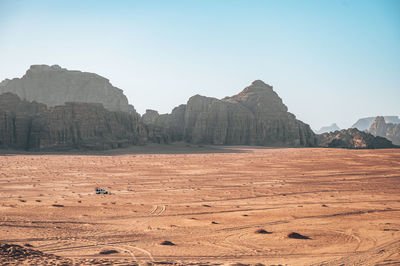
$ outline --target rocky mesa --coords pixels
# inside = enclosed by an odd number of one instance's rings
[[[140,122],[140,115],[130,112],[110,111],[104,108],[102,104],[90,103],[67,103],[63,105],[48,108],[43,104],[21,100],[17,95],[8,93],[0,95],[0,148],[32,150],[41,150],[90,149],[105,149],[125,147],[131,145],[142,144],[148,142],[166,142],[167,140],[163,134],[157,127],[147,126]]]
[[[134,112],[135,111],[132,105],[129,105],[128,101],[122,90],[112,86],[109,80],[96,74],[85,72],[68,70],[57,65],[50,66],[46,65],[32,65],[26,72],[22,78],[15,78],[11,80],[7,79],[0,83],[0,93],[9,92],[16,94],[22,99],[28,101],[35,101],[51,107],[59,105],[63,105],[68,102],[101,103],[107,110],[114,111]]]
[[[148,110],[142,118],[143,122],[149,125],[156,125],[163,128],[166,133],[170,135],[173,140],[183,140],[192,143],[197,143],[233,145],[291,146],[295,147],[304,146],[316,146],[316,140],[315,135],[308,125],[296,119],[294,115],[288,112],[287,108],[271,86],[260,80],[256,80],[237,95],[220,99],[196,95],[190,98],[186,105],[181,105],[177,107],[169,114],[160,115],[152,110]]]
[[[31,150],[62,149],[105,149],[122,147],[150,142],[165,143],[180,141],[196,144],[229,145],[253,145],[283,147],[317,147],[370,148],[393,147],[392,143],[381,137],[387,137],[397,144],[399,128],[378,119],[370,129],[378,137],[355,130],[337,131],[316,136],[308,125],[299,120],[292,114],[272,87],[260,80],[256,80],[238,94],[220,99],[198,95],[192,96],[186,103],[174,108],[170,114],[160,114],[154,110],[149,110],[141,117],[128,102],[122,90],[113,87],[107,79],[95,74],[78,71],[71,71],[58,66],[32,65],[23,77],[0,82],[0,148],[7,148]]]

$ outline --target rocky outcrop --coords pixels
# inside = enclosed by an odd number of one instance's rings
[[[339,130],[340,130],[340,129],[336,123],[334,123],[329,126],[323,127],[319,130],[315,132],[318,134],[320,134],[332,132]]]
[[[57,65],[50,66],[46,65],[32,65],[22,78],[15,78],[11,80],[5,80],[0,83],[0,94],[6,92],[10,92],[18,95],[21,99],[43,103],[49,107],[63,105],[67,102],[101,103],[107,110],[114,111],[135,112],[133,106],[129,105],[127,99],[122,90],[115,87],[110,84],[109,80],[96,74],[78,71],[74,71],[68,70]]]
[[[143,115],[141,120],[150,130],[158,132],[158,134],[163,136],[163,139],[159,137],[156,138],[157,142],[163,142],[165,143],[183,140],[184,124],[184,120],[186,105],[180,105],[172,110],[171,114],[165,114],[159,115],[157,111],[151,110],[146,110],[146,113]]]
[[[52,107],[45,112],[40,113],[33,119],[32,124],[29,149],[66,149],[75,148],[104,149],[116,148],[143,143],[146,141],[146,134],[143,134],[144,130],[139,122],[140,117],[124,112],[112,112],[105,109],[101,104],[87,103],[66,103],[65,105]]]
[[[294,115],[288,112],[287,108],[277,94],[273,91],[272,87],[259,80],[257,80],[237,95],[219,100],[219,99],[196,95],[190,98],[186,105],[182,105],[174,109],[171,114],[158,115],[152,111],[147,112],[142,119],[143,123],[161,126],[170,135],[172,140],[183,140],[192,143],[221,144],[230,145],[257,145],[280,146],[314,146],[316,142],[314,134],[308,125],[296,119]]]
[[[364,131],[369,130],[369,129],[374,121],[375,121],[376,117],[369,117],[365,118],[362,118],[357,121],[351,128],[356,128],[359,130]],[[388,123],[399,124],[400,122],[400,120],[398,116],[383,116],[387,124]]]
[[[380,116],[378,116],[372,124],[369,129],[369,132],[375,136],[377,136],[384,137],[393,142],[393,144],[400,145],[400,124],[386,123],[384,117]]]
[[[355,128],[349,128],[351,129],[337,131],[318,135],[318,145],[322,147],[337,148],[363,149],[393,148],[397,147],[391,143],[392,142],[382,137],[376,137],[369,133],[361,131]]]
[[[145,114],[141,117],[142,122],[146,124],[156,124],[156,122],[159,116],[159,113],[157,111],[149,109],[147,109]]]
[[[113,112],[106,109],[100,104],[88,103],[68,103],[64,105],[47,108],[45,105],[21,100],[18,96],[10,93],[0,95],[0,147],[5,148],[11,148],[31,150],[62,149],[78,149],[82,148],[93,149],[105,149],[123,147],[130,145],[141,144],[148,141],[157,142],[161,142],[165,141],[165,136],[155,130],[144,125],[140,121],[140,116],[134,113],[122,112]]]

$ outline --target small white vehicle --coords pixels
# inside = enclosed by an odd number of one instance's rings
[[[107,190],[99,188],[96,188],[95,191],[96,194],[109,194],[109,192]]]

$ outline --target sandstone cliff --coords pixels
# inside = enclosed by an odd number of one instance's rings
[[[45,105],[21,100],[18,96],[10,93],[0,95],[0,147],[33,150],[87,148],[88,149],[105,149],[123,147],[130,145],[141,144],[149,141],[154,142],[165,142],[165,136],[156,129],[146,126],[140,122],[140,116],[135,113],[121,112],[113,112],[106,109],[100,104],[88,103],[67,103],[64,105],[52,107],[48,109]]]
[[[47,110],[46,105],[33,102],[22,101],[19,97],[11,93],[6,93],[1,95],[0,96],[0,148],[10,148],[25,149],[29,144],[30,130],[34,117],[39,113]]]
[[[143,134],[143,129],[139,122],[139,117],[125,112],[112,112],[105,109],[101,104],[81,103],[66,103],[65,105],[52,107],[45,112],[41,112],[33,119],[32,124],[30,140],[30,149],[50,149],[54,148],[59,149],[81,148],[102,149],[117,148],[142,143],[146,140],[146,134]]]
[[[377,136],[384,137],[393,142],[393,144],[400,145],[400,124],[386,123],[384,117],[380,116],[378,116],[372,124],[369,129],[369,132],[375,136]]]
[[[169,143],[167,142],[181,141],[183,140],[184,124],[184,118],[186,107],[186,105],[180,105],[172,110],[171,114],[165,114],[159,115],[158,111],[150,110],[146,110],[146,113],[142,117],[141,121],[146,125],[147,125],[150,130],[156,130],[160,134],[164,136],[164,139],[159,141],[160,142]]]
[[[190,98],[186,105],[182,105],[174,109],[171,114],[159,115],[153,111],[148,111],[141,120],[145,123],[161,126],[170,135],[172,140],[184,140],[188,142],[195,143],[239,145],[297,146],[314,146],[316,142],[315,136],[309,126],[296,119],[294,115],[288,112],[286,107],[272,87],[259,80],[257,80],[237,95],[219,100],[219,99],[196,95]]]
[[[376,137],[369,133],[364,132],[359,130],[355,128],[350,128],[350,129],[321,134],[322,135],[317,135],[318,145],[322,147],[337,148],[343,148],[366,149],[389,148],[395,148],[396,146],[392,144],[392,142],[382,137]]]
[[[299,147],[320,146],[326,147],[373,148],[393,147],[392,143],[386,139],[352,129],[316,135],[312,131],[308,125],[298,120],[289,111],[272,87],[259,80],[255,81],[235,96],[219,99],[197,95],[190,98],[187,103],[174,108],[170,114],[160,114],[153,110],[148,110],[141,118],[129,104],[122,91],[112,86],[107,79],[94,74],[77,71],[70,71],[57,66],[40,65],[31,67],[21,79],[5,80],[0,84],[0,148],[12,148],[33,150],[82,148],[99,149],[115,148],[151,142],[168,143],[175,141],[183,141],[199,144],[281,146]],[[370,129],[375,135],[386,137],[396,143],[400,142],[399,137],[400,125],[387,124],[383,118],[378,118]],[[5,91],[13,91],[21,97],[9,92],[1,94]]]
[[[133,106],[129,105],[126,97],[121,90],[111,85],[109,80],[96,74],[78,71],[73,71],[62,68],[57,65],[50,66],[44,65],[32,65],[22,78],[15,78],[11,80],[5,80],[0,83],[0,94],[7,92],[11,92],[19,96],[21,99],[43,103],[49,107],[66,104],[64,103],[69,102],[101,103],[107,109],[111,111],[135,112]]]

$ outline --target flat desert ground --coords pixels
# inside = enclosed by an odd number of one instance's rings
[[[98,264],[131,265],[139,264],[220,265],[240,264],[291,265],[400,265],[400,149],[360,150],[309,148],[272,149],[252,147],[175,147],[165,146],[131,148],[106,152],[51,154],[0,154],[0,245],[0,264]],[[95,195],[94,190],[97,186],[111,191],[111,195]],[[300,239],[287,237],[294,232],[310,238]],[[22,246],[11,248],[5,244]],[[111,250],[116,253],[100,254]]]

